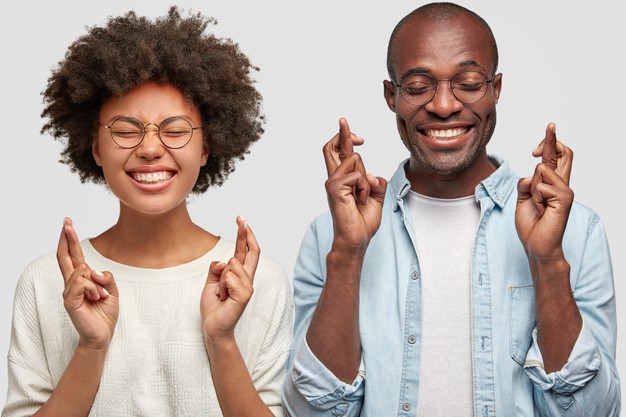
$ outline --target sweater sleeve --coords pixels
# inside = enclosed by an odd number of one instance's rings
[[[2,412],[2,417],[31,416],[45,403],[52,393],[53,387],[48,368],[38,312],[37,294],[35,284],[39,272],[44,266],[41,259],[30,264],[25,270],[17,284],[14,299],[11,336],[8,358],[8,387],[6,404]]]
[[[260,296],[263,309],[269,313],[265,333],[261,335],[262,339],[261,349],[256,366],[251,372],[253,382],[258,391],[261,398],[276,417],[283,417],[284,413],[280,393],[282,384],[286,376],[287,364],[292,341],[293,325],[293,306],[291,285],[285,272],[277,263],[268,260],[266,266],[268,270],[267,279],[262,283],[263,289],[255,290],[254,296]]]

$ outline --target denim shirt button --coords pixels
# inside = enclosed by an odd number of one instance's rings
[[[416,341],[416,337],[412,335],[410,336],[409,336],[407,340],[409,344],[414,344]]]
[[[411,274],[411,279],[416,280],[418,279],[419,275],[417,271],[413,271]]]
[[[407,412],[411,410],[411,405],[408,403],[404,403],[402,406],[403,411]]]

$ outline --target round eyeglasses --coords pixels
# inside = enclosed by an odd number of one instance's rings
[[[414,106],[418,106],[425,105],[436,96],[439,81],[449,81],[451,91],[456,99],[466,104],[471,104],[480,101],[485,95],[487,90],[487,86],[493,79],[488,79],[481,73],[474,71],[469,71],[458,74],[451,79],[442,79],[438,80],[428,74],[412,74],[403,79],[401,84],[394,83],[400,89],[402,97],[410,104]]]
[[[157,135],[165,147],[172,149],[178,149],[184,147],[191,139],[195,130],[202,129],[203,126],[193,127],[191,123],[183,117],[177,116],[167,118],[159,124],[151,123],[144,124],[140,121],[132,117],[122,116],[113,120],[110,125],[100,124],[104,128],[108,129],[112,139],[118,146],[127,149],[135,148],[142,142],[145,137],[147,127],[153,124],[157,129]]]

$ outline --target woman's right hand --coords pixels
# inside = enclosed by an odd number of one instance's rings
[[[65,218],[58,245],[57,256],[58,263],[65,283],[65,288],[63,293],[64,305],[79,335],[79,344],[94,349],[107,349],[111,341],[118,316],[119,308],[119,293],[113,277],[111,273],[92,270],[85,261],[76,232],[70,219]]]

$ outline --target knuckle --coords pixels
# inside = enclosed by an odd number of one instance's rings
[[[91,270],[85,263],[80,263],[82,264],[78,264],[75,268],[75,272],[76,271],[81,274],[90,274]]]

